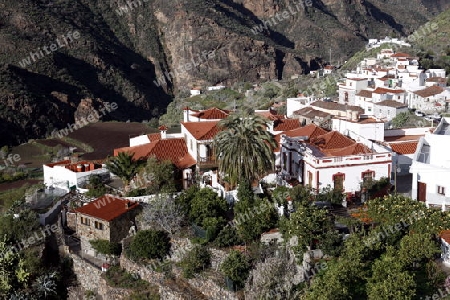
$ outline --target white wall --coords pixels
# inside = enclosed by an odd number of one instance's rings
[[[147,135],[142,135],[132,138],[131,137],[129,141],[130,147],[146,144],[150,143],[150,141]]]
[[[181,128],[181,132],[185,138],[186,143],[188,151],[188,152],[193,158],[197,160],[197,142],[196,140],[190,132],[182,125]]]
[[[305,163],[305,170],[304,172],[305,184],[308,184],[308,170],[313,174],[312,188],[317,189],[321,189],[325,188],[329,185],[334,188],[333,175],[340,172],[345,174],[344,186],[345,192],[351,192],[360,191],[360,185],[362,181],[361,174],[367,170],[374,171],[375,175],[374,179],[378,180],[382,177],[390,177],[390,171],[391,162],[387,162],[383,164],[369,164],[371,163],[356,165],[343,165],[340,167],[325,168],[321,169],[316,168],[309,163]],[[316,171],[319,171],[319,186],[317,186],[317,178]]]
[[[348,130],[355,132],[357,135],[365,137],[366,139],[370,139],[380,141],[384,141],[384,123],[373,123],[363,124],[335,118],[332,121],[332,129],[338,131],[344,135],[348,134]]]

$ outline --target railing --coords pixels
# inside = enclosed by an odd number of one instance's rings
[[[204,166],[205,165],[211,166],[212,165],[216,165],[217,163],[217,161],[215,157],[211,156],[209,157],[199,157],[197,161],[198,165]]]

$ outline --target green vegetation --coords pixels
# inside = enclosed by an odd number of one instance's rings
[[[273,135],[266,130],[266,120],[259,116],[248,117],[241,120],[241,116],[237,115],[233,115],[228,118],[221,121],[219,126],[223,126],[224,130],[218,133],[214,140],[215,147],[219,164],[219,169],[226,174],[228,181],[232,186],[245,179],[251,181],[259,179],[274,167],[274,156],[273,151],[276,147],[276,143]]]
[[[131,295],[129,299],[136,300],[146,299],[153,300],[159,300],[160,298],[158,288],[146,281],[134,276],[118,266],[112,266],[105,272],[103,276],[106,280],[109,286],[133,290],[133,294]]]
[[[130,248],[130,256],[135,259],[157,259],[161,260],[167,255],[168,255],[171,247],[170,238],[166,232],[162,231],[150,230],[142,230],[137,233],[131,243]]]
[[[209,250],[205,246],[199,245],[195,245],[194,248],[185,255],[180,263],[183,270],[183,276],[186,278],[193,278],[195,274],[201,273],[201,272],[210,267],[211,261],[211,254]]]
[[[121,253],[122,248],[121,244],[117,243],[111,243],[110,241],[106,240],[96,239],[98,240],[93,240],[89,241],[92,247],[98,252],[105,255],[112,255],[119,256]]]
[[[231,251],[223,262],[220,267],[221,271],[230,279],[231,279],[237,288],[240,289],[244,287],[247,278],[251,269],[251,266],[247,257],[238,251]]]
[[[89,184],[87,188],[90,190],[86,193],[86,196],[97,198],[102,196],[106,194],[108,190],[107,189],[105,185],[100,176],[96,175],[91,175],[89,179]]]
[[[109,171],[117,176],[123,180],[125,185],[128,185],[131,179],[135,176],[138,171],[139,164],[133,158],[133,154],[123,152],[119,152],[118,156],[110,157],[106,163],[106,165]]]

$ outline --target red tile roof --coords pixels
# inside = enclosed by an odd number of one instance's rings
[[[220,126],[219,128],[218,123],[219,121],[207,121],[203,122],[183,122],[181,123],[193,136],[196,140],[210,140],[214,138],[217,133],[221,131]]]
[[[386,106],[396,108],[402,108],[407,107],[407,105],[403,103],[393,100],[386,100],[376,103],[375,104],[375,105],[380,106]]]
[[[170,160],[174,165],[181,169],[187,168],[191,166],[197,164],[195,160],[188,152],[185,140],[182,138],[173,138],[169,139],[163,139],[147,144],[132,147],[128,147],[120,148],[114,150],[114,156],[116,156],[121,152],[125,152],[134,153],[132,157],[136,160],[142,159],[146,159],[152,156],[156,157],[160,161],[166,160]]]
[[[413,92],[415,94],[419,95],[420,97],[425,98],[436,95],[440,94],[445,90],[441,87],[437,86],[432,86],[424,89]]]
[[[442,239],[449,244],[450,244],[450,230],[443,230],[442,232],[441,230],[440,237]]]
[[[76,212],[93,217],[107,221],[111,221],[127,212],[139,207],[139,203],[133,201],[127,200],[110,195],[105,195],[75,210]]]
[[[418,143],[418,141],[414,141],[412,142],[407,142],[395,143],[391,143],[389,144],[393,151],[399,154],[414,154],[416,150]]]
[[[196,117],[202,119],[207,119],[211,120],[224,119],[228,117],[230,112],[231,111],[226,110],[222,110],[217,108],[212,108],[210,109],[201,111],[192,115],[194,117]]]
[[[398,94],[405,93],[405,91],[404,90],[396,89],[390,89],[378,87],[373,92],[373,93],[380,94],[388,94],[386,93]]]
[[[366,98],[372,98],[372,91],[366,90],[361,90],[360,92],[355,95],[358,96]]]
[[[433,82],[442,83],[446,83],[446,78],[438,77],[431,77],[427,79],[426,78],[426,82]]]
[[[360,143],[353,143],[355,144],[340,149],[336,149],[324,150],[323,152],[328,156],[346,156],[363,154],[372,153],[372,151],[366,146]]]
[[[300,123],[299,119],[278,119],[274,121],[274,131],[286,131],[294,129],[300,127],[301,124]]]
[[[323,135],[327,133],[327,131],[318,126],[314,124],[310,124],[303,127],[301,127],[282,133],[290,137],[295,137],[306,136],[310,139],[316,138],[318,136]]]
[[[153,134],[148,134],[147,136],[151,143],[152,142],[162,139],[161,138],[161,133],[151,133]]]
[[[310,140],[310,143],[316,146],[321,150],[334,149],[339,149],[353,145],[355,142],[351,139],[347,137],[336,131],[332,131],[322,135]]]
[[[391,56],[391,57],[395,57],[393,58],[397,57],[399,58],[404,57],[408,58],[412,56],[408,55],[410,54],[404,53],[398,52],[400,53],[396,53]]]

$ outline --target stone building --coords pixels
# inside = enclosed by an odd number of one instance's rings
[[[75,210],[76,214],[76,233],[80,239],[82,251],[92,256],[96,255],[89,242],[89,241],[99,239],[107,240],[113,243],[118,243],[129,234],[135,224],[135,218],[139,211],[139,203],[123,199],[110,195],[105,195]]]

